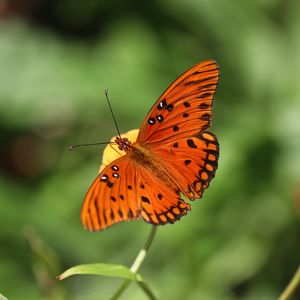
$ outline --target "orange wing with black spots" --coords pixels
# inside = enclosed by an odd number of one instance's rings
[[[122,221],[127,221],[137,219],[142,216],[145,221],[154,225],[158,225],[168,223],[173,223],[178,220],[190,210],[190,205],[185,202],[181,199],[176,191],[172,191],[156,178],[148,170],[143,167],[134,165],[127,155],[114,161],[110,164],[99,174],[90,187],[86,195],[81,214],[82,222],[85,228],[91,231],[98,231]]]
[[[149,223],[156,225],[162,225],[166,223],[173,223],[178,220],[190,210],[190,205],[180,198],[179,193],[179,189],[175,191],[169,188],[161,181],[152,174],[148,169],[142,168],[140,173],[141,177],[140,185],[138,188],[138,195],[140,198],[142,205],[142,210],[141,214],[144,220]]]
[[[81,212],[81,219],[85,228],[91,231],[101,230],[114,224],[123,221],[133,220],[140,217],[141,209],[141,202],[137,196],[137,183],[139,180],[139,174],[132,161],[131,162],[127,155],[114,161],[106,167],[104,169],[96,178],[90,187],[85,197]]]
[[[154,147],[163,143],[174,141],[191,136],[194,136],[210,128],[211,124],[212,108],[212,103],[219,78],[219,68],[216,62],[212,60],[206,60],[196,65],[187,71],[174,81],[170,86],[159,98],[150,110],[143,122],[137,140],[140,144],[150,145]]]
[[[162,162],[168,166],[169,173],[174,181],[175,181],[179,189],[188,199],[193,200],[201,198],[204,190],[208,187],[210,182],[215,175],[216,170],[218,166],[219,146],[216,136],[209,132],[203,132],[194,137],[184,138],[155,148],[153,151],[158,158],[159,156]]]

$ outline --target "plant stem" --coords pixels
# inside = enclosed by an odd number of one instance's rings
[[[157,226],[152,226],[152,228],[143,248],[140,251],[134,261],[130,269],[133,273],[137,273],[143,262],[152,243],[156,232]],[[130,284],[132,281],[128,279],[125,279],[121,285],[115,293],[110,299],[110,300],[114,300],[118,299],[127,288]],[[148,286],[142,281],[143,282],[139,282],[139,284],[143,289],[150,299],[154,300],[156,299],[154,295]]]
[[[288,300],[293,294],[297,288],[300,284],[300,268],[299,266],[296,272],[291,280],[288,285],[282,293],[278,299],[279,300]]]

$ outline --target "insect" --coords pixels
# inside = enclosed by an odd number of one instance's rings
[[[169,86],[152,107],[146,116],[141,126],[135,142],[120,136],[115,137],[115,141],[120,151],[126,151],[125,155],[114,160],[103,169],[91,185],[85,197],[81,212],[81,219],[85,228],[91,231],[99,231],[119,222],[142,218],[148,223],[155,225],[161,225],[175,222],[190,211],[190,204],[180,197],[182,193],[189,200],[200,199],[214,176],[218,165],[219,145],[216,136],[207,130],[211,127],[212,111],[212,103],[219,78],[219,69],[217,63],[212,60],[204,60],[184,73]]]

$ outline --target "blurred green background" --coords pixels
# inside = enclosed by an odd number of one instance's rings
[[[176,224],[160,227],[154,243],[141,271],[160,299],[220,299],[224,300],[247,299],[276,299],[295,272],[300,259],[300,83],[300,1],[226,1],[216,0],[116,1],[26,0],[18,1],[1,0],[0,5],[0,169],[0,293],[11,299],[81,300],[108,299],[121,281],[117,279],[92,276],[78,276],[59,283],[54,277],[70,266],[83,263],[104,262],[130,265],[148,235],[151,226],[141,221],[119,224],[99,233],[89,233],[82,228],[79,217],[82,200],[100,165],[102,149],[93,147],[68,152],[68,145],[109,140],[116,132],[104,96],[104,89],[109,88],[111,101],[122,132],[139,127],[149,108],[168,85],[187,69],[203,59],[212,58],[220,64],[221,78],[215,99],[212,131],[218,136],[221,148],[219,167],[216,177],[202,199],[192,204],[192,212]],[[132,284],[121,299],[148,299],[136,285]]]

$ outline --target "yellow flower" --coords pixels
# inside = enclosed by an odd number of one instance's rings
[[[101,164],[99,169],[99,173],[109,164],[113,161],[119,158],[121,156],[123,156],[127,153],[124,151],[119,149],[117,144],[113,143],[115,144],[108,144],[105,148],[103,152],[102,159],[102,164]],[[139,131],[139,129],[134,129],[127,132],[128,133],[121,134],[122,139],[123,138],[127,137],[129,141],[134,142],[136,141]],[[115,142],[116,136],[112,137],[111,142]]]

